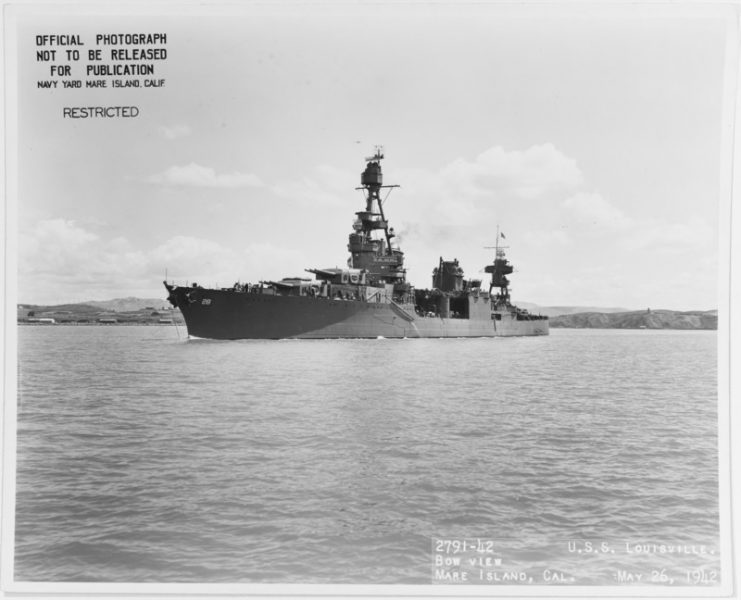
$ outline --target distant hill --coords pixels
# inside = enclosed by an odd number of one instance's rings
[[[528,302],[512,301],[518,307],[527,309],[530,313],[545,315],[549,317],[579,313],[612,313],[629,312],[628,308],[614,308],[574,306],[542,306]]]
[[[158,310],[164,308],[169,308],[169,303],[163,299],[146,299],[131,297],[102,301],[87,301],[79,303],[73,303],[50,305],[40,305],[24,304],[18,305],[32,310],[41,311],[54,311],[58,312],[69,311],[80,313],[87,312],[98,312],[102,311],[115,312],[133,312],[147,309],[154,310]]]
[[[93,306],[88,303],[81,303],[79,304],[42,305],[31,305],[27,304],[19,305],[21,307],[27,312],[31,311],[38,312],[51,311],[59,313],[93,314],[99,313],[101,308]]]
[[[164,298],[153,299],[130,297],[104,301],[87,301],[82,304],[84,304],[96,307],[103,310],[119,312],[126,312],[142,310],[146,308],[150,308],[159,309],[170,305]]]
[[[587,312],[557,316],[550,319],[550,326],[556,328],[599,328],[622,329],[672,329],[695,330],[716,330],[718,321],[717,310],[705,311],[690,311],[684,312],[665,310],[645,310],[615,313]]]
[[[165,321],[175,323],[183,323],[183,318],[179,310],[172,308],[167,301],[160,299],[143,299],[130,297],[122,299],[116,299],[108,301],[91,301],[83,303],[73,303],[53,305],[40,305],[18,304],[17,318],[19,323],[29,323],[38,322],[38,319],[46,319],[58,324],[70,324],[112,322],[122,324],[157,324]]]

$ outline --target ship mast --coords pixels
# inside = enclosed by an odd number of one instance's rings
[[[491,290],[495,287],[499,287],[499,292],[496,297],[497,302],[503,302],[508,304],[510,299],[509,288],[508,290],[509,281],[506,276],[513,272],[513,267],[508,261],[505,254],[505,250],[508,246],[500,246],[500,237],[504,240],[504,235],[500,232],[499,225],[497,225],[496,243],[494,247],[484,247],[487,249],[495,249],[495,258],[493,264],[485,266],[485,272],[490,273],[492,277],[490,285],[489,292],[491,295]]]
[[[382,146],[376,146],[374,155],[366,158],[367,166],[361,177],[362,188],[355,188],[366,192],[366,211],[356,213],[363,230],[367,234],[376,229],[383,229],[386,240],[386,254],[391,255],[391,239],[394,235],[389,228],[383,210],[383,202],[380,197],[380,189],[385,188],[389,189],[399,187],[399,185],[382,185],[383,180],[380,162],[384,157]]]
[[[361,175],[361,187],[355,189],[364,191],[365,201],[365,210],[354,213],[357,218],[353,225],[354,233],[350,234],[348,248],[351,254],[350,264],[353,268],[364,269],[369,273],[369,282],[403,283],[405,276],[403,265],[403,253],[397,248],[392,248],[393,228],[390,228],[385,216],[380,191],[385,188],[391,190],[399,185],[384,185],[380,161],[384,158],[383,147],[376,146],[374,155],[366,158],[366,166]],[[385,239],[374,238],[371,234],[376,230],[382,230]]]

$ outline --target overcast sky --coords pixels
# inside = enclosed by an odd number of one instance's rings
[[[602,14],[500,5],[368,5],[351,9],[307,3],[282,9],[253,8],[234,13],[192,7],[181,15],[35,15],[18,17],[18,301],[45,304],[134,296],[165,298],[162,279],[224,285],[305,274],[304,268],[344,266],[354,212],[363,208],[359,176],[376,143],[385,146],[384,183],[399,184],[386,201],[386,212],[405,252],[410,282],[426,288],[439,257],[458,258],[468,277],[483,277],[482,268],[491,260],[497,225],[504,232],[515,271],[511,278],[514,299],[540,304],[637,308],[710,309],[718,307],[718,223],[728,221],[719,211],[727,15],[713,6],[689,15],[670,5],[648,11],[631,5]],[[96,33],[167,33],[167,60],[156,64],[156,78],[165,78],[165,87],[148,89],[39,89],[36,82],[49,79],[49,64],[36,60],[35,35],[78,33],[91,49]],[[63,106],[138,106],[137,118],[64,119]]]

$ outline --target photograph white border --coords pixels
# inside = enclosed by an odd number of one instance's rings
[[[640,3],[618,2],[600,6],[595,3],[575,2],[525,3],[511,7],[513,11],[529,10],[535,4],[547,14],[575,13],[585,18],[598,13],[601,17],[612,12],[623,16],[625,9],[655,17],[668,9],[691,18],[715,11],[728,19],[728,61],[726,65],[720,211],[721,216],[720,243],[720,261],[718,347],[719,409],[718,433],[720,464],[719,478],[722,568],[724,575],[735,574],[735,582],[726,577],[721,588],[637,588],[610,586],[536,587],[499,586],[407,585],[197,584],[159,584],[113,583],[108,584],[15,582],[12,577],[15,499],[15,440],[17,377],[16,347],[17,255],[18,182],[17,178],[18,108],[15,86],[18,64],[13,52],[15,45],[15,18],[20,10],[25,15],[58,11],[65,14],[158,14],[176,9],[192,14],[226,14],[259,8],[268,12],[302,10],[308,2],[254,2],[239,6],[217,2],[98,3],[57,2],[53,4],[38,2],[5,2],[3,6],[4,52],[4,120],[5,242],[3,248],[5,315],[2,327],[4,359],[3,386],[5,396],[3,409],[2,536],[1,589],[7,596],[32,594],[41,597],[87,597],[114,594],[118,597],[138,597],[166,595],[210,597],[244,595],[254,596],[471,597],[495,596],[533,597],[700,597],[735,596],[741,571],[734,556],[735,542],[741,533],[737,499],[733,488],[738,485],[738,441],[732,433],[741,431],[738,390],[741,383],[738,352],[738,341],[741,330],[737,309],[741,301],[738,233],[740,224],[737,182],[741,180],[741,169],[736,151],[741,141],[736,116],[741,108],[738,87],[739,51],[739,3]],[[375,2],[382,10],[396,10],[387,3]],[[338,6],[347,7],[345,2],[329,2]],[[420,2],[405,2],[406,6],[424,4]]]

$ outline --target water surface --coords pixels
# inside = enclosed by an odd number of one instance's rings
[[[703,543],[717,552],[701,558],[653,554],[650,565],[718,568],[716,332],[556,330],[547,338],[295,341],[184,341],[182,327],[20,327],[15,578],[22,581],[429,583],[434,575],[432,538],[496,540],[506,568],[528,570],[559,569],[581,584],[614,585],[615,566],[630,560],[620,549],[625,542]],[[619,556],[584,556],[567,548],[574,540],[610,543]]]

